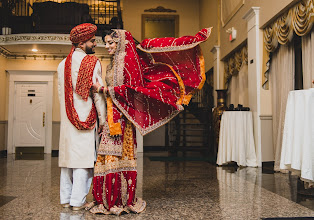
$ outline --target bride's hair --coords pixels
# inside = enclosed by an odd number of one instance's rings
[[[116,30],[110,29],[109,30],[107,29],[103,31],[102,35],[102,39],[105,43],[105,37],[108,35],[110,35],[115,41],[118,40],[118,36],[116,32],[114,31]]]

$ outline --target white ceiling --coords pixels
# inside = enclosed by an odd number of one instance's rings
[[[13,55],[23,56],[24,55],[52,55],[61,56],[65,55],[65,56],[69,53],[71,49],[71,45],[65,45],[45,44],[20,44],[16,45],[2,45],[3,48],[8,52]],[[104,56],[108,55],[108,51],[105,48],[101,47],[96,47],[95,49],[96,55],[100,55]],[[32,52],[32,49],[36,49],[39,51],[35,52]]]

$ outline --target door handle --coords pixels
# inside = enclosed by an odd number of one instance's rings
[[[45,112],[43,112],[43,127],[45,127]]]

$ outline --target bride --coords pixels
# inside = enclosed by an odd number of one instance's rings
[[[183,110],[183,105],[187,105],[195,92],[201,89],[205,80],[205,73],[204,60],[199,45],[207,39],[211,32],[211,27],[200,31],[194,36],[186,36],[178,38],[162,38],[146,39],[136,47],[131,33],[124,30],[113,30],[105,32],[103,39],[111,57],[110,63],[107,67],[104,87],[98,83],[92,87],[94,92],[103,93],[106,101],[107,117],[101,136],[101,141],[97,153],[97,159],[94,170],[93,187],[93,193],[94,201],[87,208],[93,213],[112,214],[119,215],[123,212],[130,212],[139,213],[144,211],[146,207],[146,201],[136,197],[137,170],[136,165],[136,142],[135,127],[144,135],[165,124]]]

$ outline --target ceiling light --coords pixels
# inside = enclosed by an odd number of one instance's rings
[[[32,49],[32,52],[38,52],[38,49],[34,49],[36,48]]]

